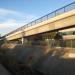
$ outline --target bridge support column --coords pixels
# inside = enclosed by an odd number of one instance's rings
[[[22,40],[22,44],[24,44],[24,38],[22,36],[21,42]]]

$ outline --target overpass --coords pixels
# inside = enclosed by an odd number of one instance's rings
[[[24,40],[24,38],[29,38],[30,37],[35,38],[32,36],[36,36],[37,37],[41,35],[39,34],[44,34],[48,32],[49,32],[49,33],[54,31],[65,32],[67,28],[68,29],[72,30],[73,27],[73,31],[75,31],[74,27],[75,29],[75,2],[74,2],[70,4],[61,8],[50,13],[40,18],[25,25],[9,33],[5,35],[5,38],[9,41],[20,39],[22,39],[22,43]],[[72,36],[73,38],[74,39],[75,39],[75,35]],[[67,37],[65,36],[64,36],[65,38]],[[71,35],[70,37],[71,38]]]

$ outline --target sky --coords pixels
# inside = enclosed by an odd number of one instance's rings
[[[0,0],[0,33],[2,36],[20,27],[30,22],[43,16],[53,11],[62,7],[75,1],[75,0]]]

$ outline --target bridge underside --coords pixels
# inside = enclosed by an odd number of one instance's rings
[[[73,47],[71,46],[75,47],[75,34],[65,35],[65,31],[67,31],[67,29],[70,30],[71,33],[72,31],[75,32],[74,27],[75,29],[75,26],[68,26],[70,27],[66,27],[54,30],[41,33],[33,35],[28,36],[24,36],[24,37],[12,40],[11,41],[13,44],[14,42],[18,44],[32,45],[42,45],[46,44],[44,45],[48,44],[46,42],[47,40],[50,41],[50,39],[55,39],[56,34],[59,32],[61,32],[63,37],[64,43],[66,43],[66,46]],[[59,40],[58,44],[59,46],[59,42],[60,42]],[[61,39],[60,37],[59,39]],[[9,40],[9,42],[10,42],[10,41]],[[62,44],[63,44],[63,43],[62,42]],[[49,45],[50,45],[50,44],[49,43]]]

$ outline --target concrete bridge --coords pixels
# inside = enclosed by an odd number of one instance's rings
[[[5,35],[5,38],[9,41],[20,39],[22,39],[22,43],[25,37],[26,38],[36,35],[43,34],[45,34],[47,32],[58,31],[63,32],[67,31],[67,28],[69,32],[69,30],[73,31],[71,30],[75,31],[75,2],[74,2],[57,10],[55,10],[55,11],[48,14],[38,19],[27,24],[22,27],[15,30]],[[64,36],[65,38],[68,37],[75,39],[75,35],[72,36],[73,37],[70,36]]]

